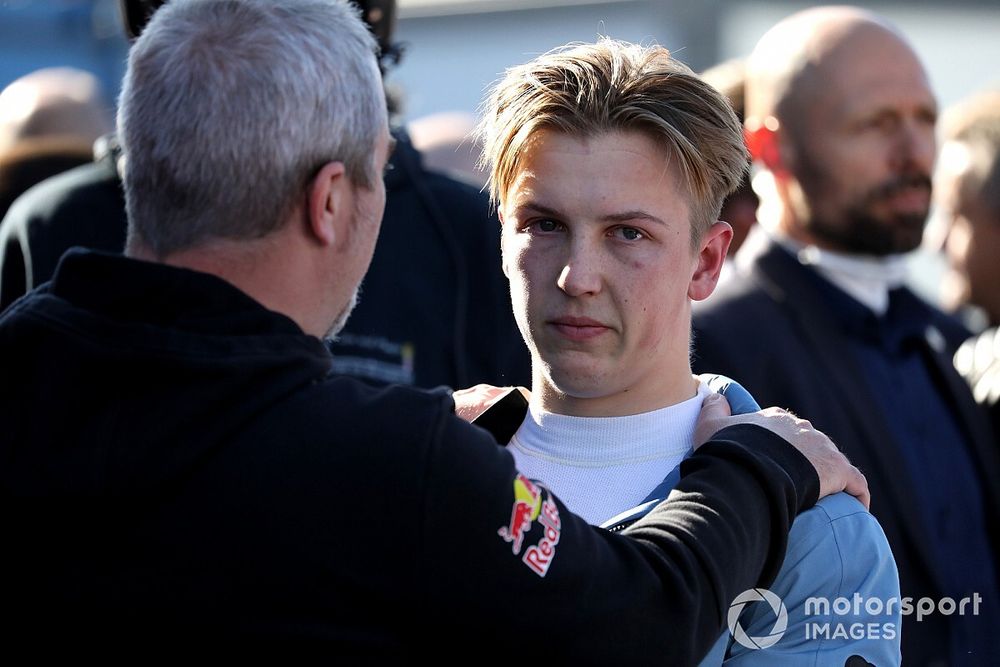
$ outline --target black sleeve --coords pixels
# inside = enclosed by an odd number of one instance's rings
[[[436,655],[462,652],[464,647],[495,647],[495,658],[520,660],[519,656],[546,657],[595,664],[695,664],[722,632],[725,609],[740,591],[770,582],[781,565],[790,524],[797,512],[816,502],[819,480],[807,460],[782,439],[756,426],[729,427],[688,459],[675,492],[646,518],[620,535],[592,527],[571,513],[542,486],[519,475],[508,452],[496,445],[487,433],[448,414],[442,421],[427,457],[420,557],[412,572],[425,619],[415,620],[415,633],[427,619],[440,619],[442,626],[426,633]]]

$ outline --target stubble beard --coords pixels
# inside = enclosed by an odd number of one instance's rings
[[[335,340],[346,325],[352,312],[359,303],[361,286],[359,285],[353,292],[349,301],[343,308],[329,328],[325,336],[326,339]]]
[[[919,247],[922,241],[924,227],[927,216],[914,214],[896,215],[887,220],[879,219],[863,208],[853,207],[845,211],[842,219],[839,224],[834,224],[821,217],[813,217],[806,226],[806,230],[815,238],[824,241],[831,247],[845,253],[880,257],[909,252]]]
[[[831,248],[847,253],[880,257],[909,252],[920,246],[928,216],[929,208],[917,213],[900,213],[879,217],[873,211],[881,201],[891,198],[906,188],[924,188],[930,193],[931,185],[930,176],[918,173],[911,173],[899,176],[871,190],[863,197],[841,211],[836,220],[813,212],[803,227],[816,239],[823,241]]]

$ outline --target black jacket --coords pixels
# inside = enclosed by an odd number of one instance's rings
[[[797,511],[816,501],[816,476],[803,458],[782,440],[754,426],[729,427],[686,462],[673,513],[660,508],[625,532],[630,539],[587,526],[541,488],[518,477],[509,454],[484,431],[455,418],[450,394],[399,387],[379,388],[328,374],[331,359],[321,342],[213,275],[78,250],[65,256],[54,279],[0,316],[0,443],[0,524],[5,532],[0,567],[7,619],[5,645],[32,642],[33,656],[53,651],[176,651],[197,639],[244,650],[282,643],[375,662],[463,656],[491,661],[550,656],[590,663],[694,663],[718,636],[731,599],[752,584],[767,585],[780,566],[790,522]]]

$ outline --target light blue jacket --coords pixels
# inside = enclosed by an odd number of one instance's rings
[[[901,626],[900,591],[896,565],[886,538],[878,522],[857,499],[843,492],[821,499],[816,506],[799,515],[792,524],[782,568],[768,590],[779,598],[787,614],[787,625],[782,633],[778,616],[766,600],[730,607],[730,627],[744,630],[739,643],[730,631],[724,632],[700,664],[704,667],[722,665],[749,667],[818,666],[863,667],[867,664],[883,667],[901,664],[900,641]],[[606,522],[603,526],[615,529],[633,522],[665,498],[680,477],[677,469],[641,505]],[[721,376],[707,384],[728,397],[734,414],[757,410],[755,401],[738,385]],[[777,641],[765,648],[751,648],[743,644],[764,645],[777,637]]]
[[[753,649],[735,641],[728,630],[720,638],[700,665],[834,666],[841,667],[853,656],[859,656],[869,663],[880,667],[901,664],[900,641],[901,621],[898,573],[885,535],[875,518],[854,498],[843,492],[821,499],[817,505],[796,518],[791,528],[784,564],[769,590],[780,598],[787,611],[787,627],[779,640],[769,648]],[[775,628],[776,616],[766,601],[746,605],[738,621],[748,637],[767,637]]]

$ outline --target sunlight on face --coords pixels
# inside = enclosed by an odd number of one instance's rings
[[[510,279],[515,318],[532,354],[534,387],[546,407],[566,414],[615,412],[627,414],[675,403],[676,386],[690,379],[688,356],[690,319],[689,286],[698,264],[698,254],[692,250],[689,205],[669,156],[641,132],[610,133],[584,139],[544,130],[533,137],[520,161],[519,169],[502,202],[504,267]]]

